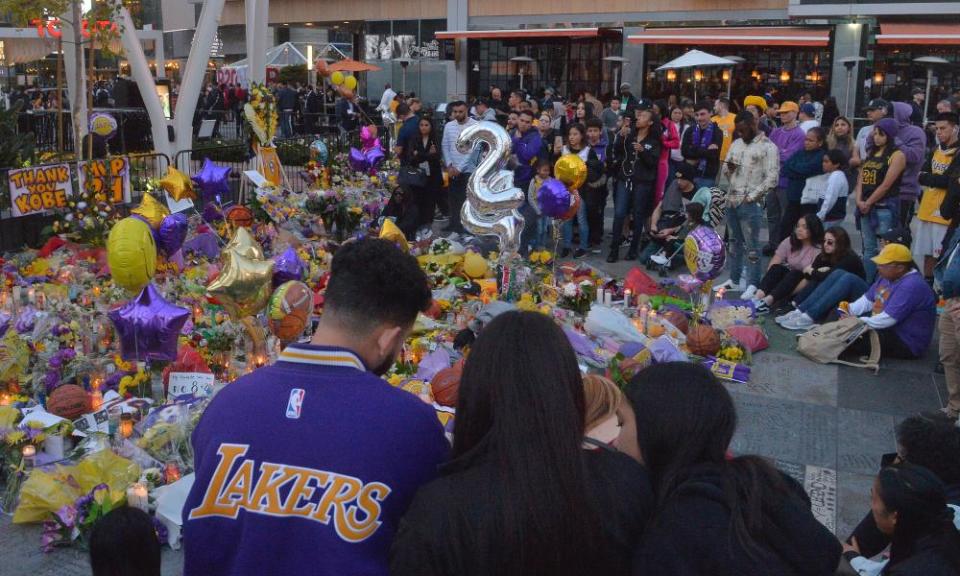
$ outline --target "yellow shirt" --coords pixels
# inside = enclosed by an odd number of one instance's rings
[[[920,220],[948,226],[950,221],[941,217],[938,212],[947,192],[947,189],[925,187],[918,210],[917,216]],[[933,155],[931,165],[931,174],[941,175],[945,172],[957,151],[956,147],[944,151],[938,146]]]
[[[720,158],[721,162],[725,159],[730,146],[733,140],[733,136],[735,129],[735,114],[729,113],[723,118],[714,115],[711,120],[716,123],[723,133],[723,138],[720,153]]]

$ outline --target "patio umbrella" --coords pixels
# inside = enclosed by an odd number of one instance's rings
[[[356,72],[381,71],[380,67],[368,63],[362,62],[347,58],[333,63],[328,66],[328,70],[332,71],[351,72],[358,73]]]
[[[718,66],[725,67],[733,67],[737,64],[735,61],[717,56],[697,50],[691,50],[683,55],[657,68],[657,71],[676,69],[712,67]],[[694,98],[696,101],[696,81],[694,78]]]

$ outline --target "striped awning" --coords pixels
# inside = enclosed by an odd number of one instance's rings
[[[829,46],[830,36],[829,28],[795,27],[746,27],[680,28],[649,28],[637,34],[628,36],[628,41],[637,44],[723,45],[795,46],[824,47]]]
[[[876,37],[877,43],[884,45],[900,44],[909,45],[960,45],[960,24],[896,23],[880,23],[880,33]]]
[[[520,38],[548,38],[571,37],[597,37],[600,33],[600,28],[553,28],[531,29],[497,30],[440,31],[435,34],[435,39],[497,39]]]

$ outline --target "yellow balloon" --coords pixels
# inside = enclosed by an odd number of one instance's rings
[[[157,251],[152,231],[148,225],[137,218],[127,217],[116,223],[109,234],[107,242],[107,252],[108,262],[114,282],[130,292],[139,292],[155,275]]]
[[[584,161],[576,154],[565,154],[558,159],[554,167],[555,177],[572,190],[579,190],[585,182],[587,177],[587,167]]]
[[[344,74],[340,71],[334,71],[330,77],[331,82],[335,85],[340,85],[344,83],[345,79]]]
[[[216,298],[233,318],[238,319],[255,314],[264,308],[268,302],[272,292],[272,276],[274,264],[272,260],[249,258],[233,250],[225,250],[222,257],[224,266],[219,275],[207,288],[207,295]]]
[[[476,279],[485,277],[488,273],[488,268],[487,261],[480,255],[475,252],[467,252],[464,257],[463,269],[465,274],[471,278]]]
[[[229,252],[235,252],[247,258],[260,260],[264,259],[264,253],[262,247],[252,236],[247,228],[241,226],[236,229],[233,237],[223,250],[223,257]]]
[[[397,244],[400,248],[406,252],[410,250],[405,236],[401,230],[396,225],[391,219],[385,219],[378,238],[391,241]]]
[[[172,166],[169,166],[166,176],[159,181],[160,186],[176,201],[180,201],[186,198],[192,199],[196,199],[191,179],[181,172]]]
[[[344,78],[344,83],[345,87],[350,90],[355,90],[357,86],[358,82],[356,77],[351,75]]]
[[[163,219],[170,214],[169,209],[158,201],[151,194],[146,193],[143,197],[139,206],[131,210],[131,214],[136,214],[146,219],[150,226],[155,229],[158,229]]]

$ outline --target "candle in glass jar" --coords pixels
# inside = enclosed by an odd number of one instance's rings
[[[631,304],[632,290],[630,289],[625,289],[624,292],[624,304],[625,308],[629,308]]]
[[[32,305],[36,303],[36,292],[35,288],[32,287],[27,290],[27,297],[28,303]]]
[[[166,462],[164,474],[166,483],[171,483],[175,482],[181,478],[181,473],[178,465],[176,461],[171,460]]]
[[[131,414],[127,413],[122,413],[120,419],[120,426],[119,428],[121,438],[129,438],[133,433],[133,419]]]
[[[101,293],[101,288],[98,286],[94,286],[92,290],[94,298],[95,297],[99,297]]]
[[[32,445],[25,445],[22,449],[22,458],[25,469],[32,469],[35,463],[36,451],[36,447]]]
[[[99,389],[95,388],[91,394],[91,410],[95,412],[99,410],[102,406],[103,402],[103,398],[102,394]]]
[[[148,512],[148,491],[145,485],[141,483],[136,483],[127,488],[127,503],[130,507],[137,508],[146,512]]]

